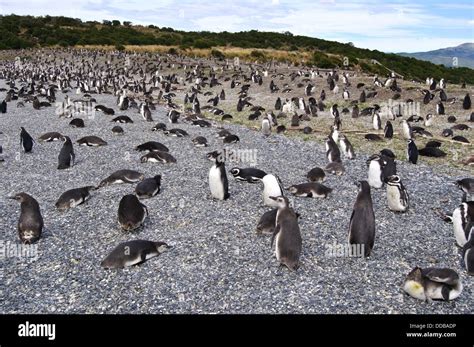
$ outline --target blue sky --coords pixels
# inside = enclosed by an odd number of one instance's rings
[[[474,5],[472,0],[453,1],[445,0],[414,1],[404,0],[301,0],[297,1],[283,0],[202,0],[158,0],[65,0],[61,1],[51,0],[0,0],[0,14],[61,15],[90,20],[114,19],[131,21],[136,24],[153,24],[161,27],[165,26],[186,30],[231,31],[231,32],[254,29],[264,31],[289,32],[315,37],[343,42],[353,42],[356,46],[390,52],[413,52],[455,46],[461,43],[474,41]]]

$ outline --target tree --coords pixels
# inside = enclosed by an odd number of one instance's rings
[[[102,21],[103,25],[109,26],[112,25],[112,22],[108,20],[104,20]]]
[[[123,24],[124,26],[129,27],[132,25],[132,22],[128,21],[124,21]]]
[[[118,20],[113,20],[112,23],[113,26],[120,26],[121,24],[122,23]]]

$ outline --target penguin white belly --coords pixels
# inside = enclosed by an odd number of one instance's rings
[[[401,204],[400,193],[397,187],[389,186],[387,188],[387,197],[388,205],[390,210],[398,212],[402,212],[406,210],[406,205],[405,207],[402,203]]]
[[[464,231],[462,220],[461,209],[457,207],[454,211],[452,216],[454,231],[456,242],[462,248],[467,241],[466,238]]]
[[[381,172],[380,167],[378,163],[374,161],[372,161],[369,166],[369,168],[368,181],[370,186],[376,188],[381,188],[383,184],[381,180]]]
[[[223,182],[222,179],[220,170],[217,166],[213,165],[210,170],[209,173],[209,184],[212,196],[217,199],[223,200],[225,195]]]
[[[281,257],[281,250],[279,246],[280,237],[282,233],[281,229],[276,236],[275,239],[275,255],[278,261],[280,261]]]
[[[281,190],[277,182],[275,182],[275,184],[270,187],[267,185],[264,186],[263,196],[264,202],[265,205],[273,207],[278,207],[278,206],[277,202],[269,198],[271,196],[275,197],[277,196],[281,196],[282,194]]]
[[[344,141],[341,141],[339,142],[341,151],[345,154],[346,158],[348,155],[347,147]]]

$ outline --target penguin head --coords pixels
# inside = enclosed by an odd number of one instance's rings
[[[400,183],[400,181],[401,181],[399,176],[397,175],[392,175],[387,178],[388,182],[388,184],[392,184],[394,185]]]
[[[240,171],[240,169],[235,167],[236,168],[232,168],[230,171],[230,172],[234,177],[238,175],[239,175]]]
[[[155,242],[155,245],[157,250],[160,254],[163,253],[169,249],[173,247],[163,242]]]
[[[156,183],[159,184],[161,183],[161,175],[156,175],[153,177]]]
[[[287,198],[283,196],[279,196],[275,197],[273,196],[268,197],[276,202],[278,207],[281,208],[287,207],[289,206],[289,202],[288,198]]]
[[[22,192],[20,193],[19,193],[9,197],[9,199],[16,200],[22,203],[31,198],[32,197],[23,192]]]

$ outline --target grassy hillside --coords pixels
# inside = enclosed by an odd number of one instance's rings
[[[409,79],[424,80],[428,75],[438,79],[443,78],[452,83],[466,82],[474,85],[474,70],[467,68],[451,68],[393,54],[387,54],[376,50],[360,49],[352,45],[303,36],[294,35],[288,32],[282,33],[252,31],[232,33],[226,32],[215,33],[211,32],[191,32],[177,31],[170,28],[161,28],[151,25],[147,27],[133,25],[129,22],[112,21],[94,22],[85,22],[75,18],[46,16],[42,17],[8,15],[1,15],[0,20],[0,49],[13,49],[50,46],[112,45],[119,49],[125,49],[129,46],[171,46],[174,53],[191,54],[197,50],[217,58],[237,56],[235,48],[241,48],[244,57],[262,62],[270,59],[289,60],[295,63],[303,63],[323,68],[342,67],[357,68],[370,73],[388,74],[388,69],[373,63],[373,59]]]

